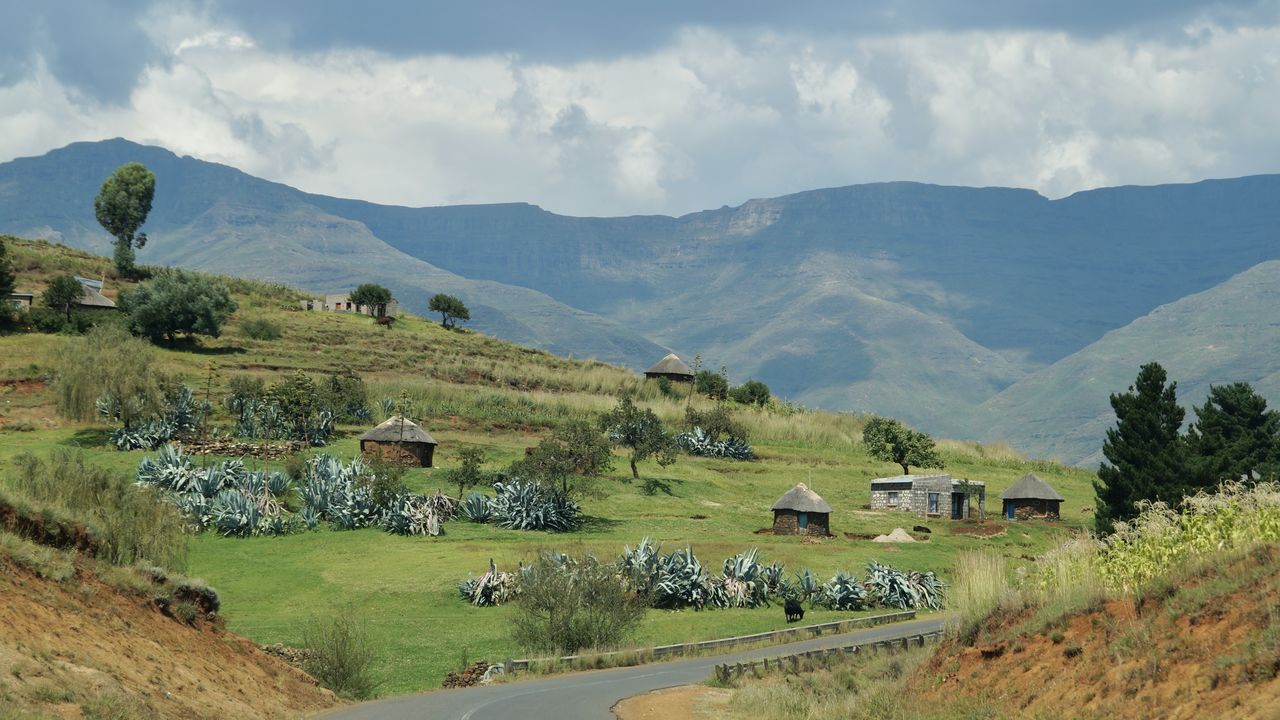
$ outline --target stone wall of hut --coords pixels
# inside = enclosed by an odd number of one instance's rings
[[[433,453],[434,447],[426,443],[383,442],[370,440],[361,440],[361,454],[367,457],[379,457],[386,462],[419,467],[432,467]]]
[[[1037,499],[1015,499],[1004,501],[1005,505],[1002,515],[1007,518],[1007,505],[1011,503],[1014,507],[1014,516],[1016,520],[1029,520],[1036,519],[1057,520],[1060,516],[1060,507],[1061,501]]]
[[[808,513],[807,527],[802,531],[799,526],[798,512],[793,510],[774,510],[775,517],[773,528],[775,534],[790,534],[795,535],[802,534],[816,536],[826,536],[830,534],[829,519],[829,513]]]

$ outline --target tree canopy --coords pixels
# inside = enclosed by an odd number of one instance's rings
[[[42,294],[41,299],[45,306],[65,314],[67,322],[71,321],[72,312],[78,305],[83,296],[84,290],[82,284],[72,275],[63,275],[53,279]]]
[[[548,438],[544,439],[523,458],[512,465],[511,473],[518,476],[552,484],[559,484],[564,492],[581,491],[580,482],[576,488],[570,484],[574,478],[592,478],[599,477],[613,468],[613,455],[610,443],[598,429],[585,422],[575,421],[559,428]]]
[[[374,283],[366,283],[357,287],[350,295],[351,302],[358,306],[364,307],[370,316],[375,316],[378,305],[385,305],[391,301],[392,295],[389,289]]]
[[[943,468],[944,464],[937,452],[933,438],[928,434],[911,428],[896,419],[880,417],[872,417],[865,425],[863,431],[863,441],[869,454],[874,458],[882,461],[896,463],[902,468],[903,474],[909,474],[911,466],[922,467]]]
[[[612,443],[630,450],[629,463],[633,478],[639,479],[637,463],[652,457],[664,468],[676,461],[676,446],[672,437],[663,428],[660,420],[651,409],[637,407],[630,397],[623,397],[617,406],[600,418],[600,426],[608,435]]]
[[[1193,484],[1188,473],[1186,445],[1179,433],[1186,412],[1177,403],[1176,382],[1167,382],[1167,373],[1159,363],[1152,362],[1142,366],[1135,382],[1125,393],[1110,395],[1110,402],[1117,419],[1116,425],[1107,431],[1102,451],[1106,459],[1101,465],[1093,484],[1097,495],[1095,525],[1100,533],[1111,533],[1116,522],[1134,518],[1138,515],[1137,502],[1144,500],[1161,500],[1178,503]]]
[[[151,210],[155,186],[155,175],[141,163],[133,162],[121,166],[104,181],[94,202],[95,215],[100,225],[115,238],[114,260],[118,271],[126,277],[134,272],[134,247],[142,248],[148,237],[138,232]]]
[[[729,397],[736,402],[747,405],[767,406],[771,398],[771,392],[766,383],[752,379],[739,386],[732,388],[729,392]]]
[[[724,400],[728,395],[729,386],[723,370],[719,373],[708,370],[698,370],[695,375],[694,386],[695,391],[715,400]]]
[[[121,307],[128,313],[131,330],[156,342],[163,340],[172,343],[178,334],[219,336],[223,325],[237,307],[226,286],[204,275],[178,270],[168,270],[145,282],[132,291],[122,296]]]
[[[1239,382],[1226,385],[1212,386],[1204,405],[1194,408],[1198,420],[1189,428],[1186,438],[1190,450],[1193,473],[1198,485],[1212,487],[1223,481],[1256,476],[1267,479],[1275,479],[1280,461],[1280,412],[1267,409],[1267,402],[1248,383]]]
[[[465,304],[457,297],[439,292],[430,299],[428,309],[433,312],[441,312],[442,319],[441,326],[447,329],[453,327],[458,319],[466,321],[470,319],[469,311]]]
[[[12,269],[12,262],[7,258],[6,243],[0,239],[0,325],[7,324],[12,317],[13,311],[11,306],[7,299],[8,295],[14,291],[16,279]]]

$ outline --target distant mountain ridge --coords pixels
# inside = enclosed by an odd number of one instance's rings
[[[275,279],[323,291],[378,278],[420,312],[431,291],[459,293],[475,309],[476,326],[495,335],[553,350],[643,367],[672,349],[713,369],[725,364],[735,382],[756,376],[781,394],[813,406],[891,414],[956,437],[1011,440],[1027,453],[1057,452],[1066,460],[1087,458],[1083,444],[1059,445],[1020,432],[1017,414],[991,423],[991,407],[1011,413],[1022,383],[1164,305],[1209,290],[1261,263],[1280,258],[1280,175],[1266,175],[1188,184],[1098,189],[1054,201],[1025,189],[948,187],[900,181],[815,190],[676,217],[581,218],[558,215],[525,203],[411,208],[309,194],[227,168],[120,140],[75,144],[40,156],[0,164],[0,231],[58,237],[67,243],[102,251],[108,239],[92,218],[91,202],[100,181],[119,163],[138,158],[158,173],[156,208],[146,228],[153,239],[139,259]],[[1076,431],[1078,416],[1046,420],[1058,437]]]

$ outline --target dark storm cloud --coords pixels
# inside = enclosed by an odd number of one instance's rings
[[[76,0],[50,0],[38,2],[0,2],[0,85],[11,85],[29,76],[41,61],[65,85],[94,100],[120,104],[126,101],[144,67],[161,56],[144,31],[142,17],[152,3],[141,0],[80,1]]]
[[[1129,32],[1144,35],[1174,33],[1188,20],[1206,17],[1227,27],[1274,22],[1280,15],[1280,0],[1240,0],[1222,3],[1199,0],[1076,0],[982,0],[964,3],[953,0],[898,1],[846,0],[794,3],[760,0],[719,1],[653,0],[646,2],[613,2],[601,0],[567,0],[551,3],[510,0],[483,2],[426,2],[404,1],[352,3],[347,0],[221,0],[212,6],[214,16],[236,20],[244,30],[271,47],[316,51],[344,47],[371,48],[394,54],[444,53],[448,54],[513,53],[528,58],[555,61],[608,57],[646,51],[666,42],[682,27],[701,26],[727,32],[771,30],[816,35],[852,35],[910,32],[1025,29],[1058,31],[1087,36]]]

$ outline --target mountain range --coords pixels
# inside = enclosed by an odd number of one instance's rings
[[[473,326],[491,334],[554,351],[642,368],[672,349],[713,369],[724,365],[733,380],[761,379],[780,395],[815,407],[889,414],[950,437],[1006,441],[1023,452],[1081,463],[1094,463],[1110,416],[1107,394],[1125,389],[1143,361],[1161,360],[1197,404],[1210,384],[1246,380],[1280,400],[1277,314],[1280,298],[1272,289],[1280,255],[1280,175],[1172,185],[1104,188],[1053,200],[1026,189],[949,187],[900,181],[816,190],[673,217],[568,218],[525,203],[409,208],[310,194],[223,166],[118,139],[74,145],[0,165],[0,231],[106,252],[111,240],[93,218],[92,201],[102,180],[121,163],[140,160],[158,175],[154,209],[144,229],[151,239],[138,259],[279,281],[329,293],[369,280],[388,285],[405,305],[422,313],[433,292],[457,294],[472,308]]]

